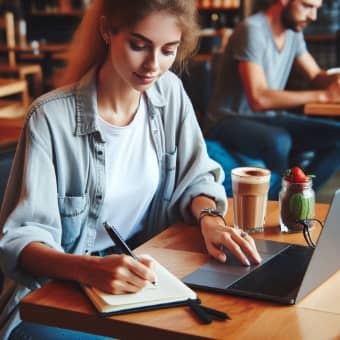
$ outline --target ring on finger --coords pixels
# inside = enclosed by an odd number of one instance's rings
[[[245,238],[249,235],[245,232],[243,231],[242,231],[241,230],[240,237]]]

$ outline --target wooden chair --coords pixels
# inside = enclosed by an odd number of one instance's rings
[[[25,113],[29,104],[29,98],[27,81],[20,79],[0,78],[0,118],[11,118],[22,117]]]
[[[336,33],[336,66],[339,67],[340,67],[340,28],[339,28]]]
[[[42,94],[43,88],[43,74],[41,66],[38,64],[29,64],[17,63],[16,56],[16,51],[14,50],[16,46],[16,27],[13,13],[7,11],[0,20],[0,27],[4,30],[6,38],[6,45],[8,49],[7,54],[7,62],[0,63],[0,73],[3,75],[14,75],[20,79],[24,80],[27,79],[27,75],[32,77],[33,92],[32,95],[35,97]]]

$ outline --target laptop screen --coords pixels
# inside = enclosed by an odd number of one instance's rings
[[[308,267],[298,294],[296,301],[299,301],[340,269],[340,188],[335,193],[322,231],[313,254],[312,258]]]

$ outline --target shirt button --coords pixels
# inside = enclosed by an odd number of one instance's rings
[[[96,199],[101,200],[102,199],[102,195],[96,195]]]
[[[89,250],[87,248],[85,251],[85,254],[88,254],[89,252]]]
[[[100,150],[96,153],[99,155],[102,155],[103,153],[104,152]]]

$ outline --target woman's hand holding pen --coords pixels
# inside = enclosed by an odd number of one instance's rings
[[[253,238],[249,235],[237,229],[231,227],[225,226],[221,218],[212,216],[205,216],[201,221],[201,230],[205,243],[207,249],[210,255],[211,255],[221,262],[224,262],[228,260],[221,247],[224,246],[230,250],[239,260],[243,264],[248,266],[251,263],[257,264],[261,262],[261,258],[256,248]]]
[[[139,291],[151,282],[155,282],[155,274],[152,268],[153,268],[152,260],[141,256],[138,261],[127,255],[111,255],[104,257],[97,257],[91,256],[90,261],[91,263],[88,269],[88,274],[84,279],[84,283],[102,290],[106,292],[114,294],[131,293]]]

